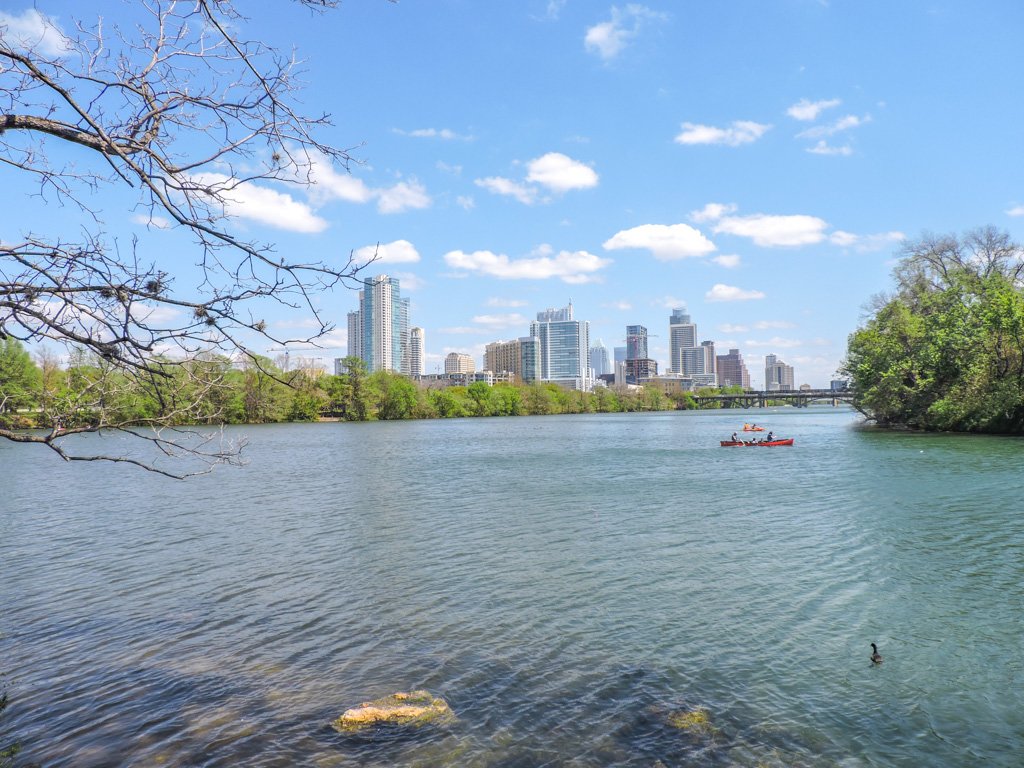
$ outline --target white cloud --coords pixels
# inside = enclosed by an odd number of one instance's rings
[[[599,178],[596,172],[588,166],[561,153],[551,152],[528,162],[525,183],[502,177],[488,177],[475,180],[474,184],[495,194],[510,196],[527,206],[539,202],[549,202],[535,185],[539,185],[554,193],[563,193],[571,190],[591,188],[597,185]]]
[[[745,342],[745,346],[756,348],[770,348],[774,349],[793,348],[805,346],[804,341],[793,339],[788,339],[776,336],[771,339],[766,341],[748,340]]]
[[[527,305],[526,301],[515,299],[506,299],[498,297],[490,297],[486,303],[487,306],[505,308],[512,308],[523,307]]]
[[[402,239],[385,244],[369,245],[356,249],[353,254],[354,259],[360,263],[367,263],[376,256],[375,263],[414,263],[420,261],[420,255],[414,246],[409,241]]]
[[[390,274],[400,280],[402,292],[413,292],[422,288],[426,283],[425,281],[413,273],[409,272],[403,272],[395,271]]]
[[[273,227],[290,231],[309,233],[320,232],[327,228],[328,222],[314,214],[310,206],[294,199],[290,195],[250,183],[242,183],[221,174],[205,173],[192,176],[193,182],[214,188],[224,200],[225,215],[253,220]]]
[[[475,180],[476,185],[495,194],[510,196],[527,205],[531,205],[537,201],[537,191],[533,188],[502,177],[489,177]]]
[[[803,131],[797,134],[797,138],[809,138],[813,139],[831,136],[837,133],[858,127],[871,121],[870,115],[866,115],[862,118],[855,115],[847,115],[830,124],[814,126]]]
[[[430,128],[416,129],[408,131],[395,128],[394,132],[401,135],[418,138],[436,138],[444,140],[462,140],[467,141],[472,139],[473,136],[461,135],[449,129],[445,128],[440,129]]]
[[[822,111],[835,107],[842,103],[839,99],[824,100],[812,102],[805,98],[788,108],[786,114],[795,119],[802,121],[814,121]]]
[[[1017,205],[1007,210],[1006,214],[1012,217],[1024,216],[1024,205]]]
[[[731,234],[752,239],[755,244],[763,247],[794,246],[818,243],[825,239],[824,231],[828,225],[823,219],[806,215],[777,215],[756,214],[748,216],[723,218],[714,227],[713,232]]]
[[[314,205],[321,206],[333,200],[362,204],[376,199],[378,211],[384,214],[398,213],[406,210],[428,208],[432,202],[424,186],[415,179],[399,182],[388,188],[372,188],[361,180],[350,175],[347,171],[339,172],[335,170],[329,158],[318,152],[309,152],[309,195]],[[297,176],[296,181],[306,181]]]
[[[584,40],[585,49],[606,61],[613,59],[624,49],[627,43],[639,34],[645,22],[653,20],[663,20],[668,17],[664,14],[658,13],[638,4],[630,4],[623,10],[613,6],[611,10],[611,20],[594,25],[586,30]]]
[[[310,196],[315,204],[320,205],[335,199],[356,203],[365,203],[372,199],[375,193],[362,181],[350,175],[347,171],[340,173],[335,170],[329,158],[318,152],[309,152],[309,178],[312,185],[309,191]]]
[[[786,321],[769,321],[761,320],[763,321],[758,321],[754,324],[754,328],[759,330],[774,329],[786,329],[796,327],[793,323]]]
[[[713,262],[723,267],[731,269],[736,268],[740,265],[741,259],[739,255],[720,255],[712,258]]]
[[[728,146],[737,146],[756,141],[772,126],[751,121],[735,121],[727,128],[722,128],[686,122],[682,124],[682,131],[673,139],[677,143],[687,145],[718,144],[724,144]]]
[[[766,298],[763,292],[755,290],[747,290],[719,283],[714,285],[705,295],[705,300],[711,302],[726,302],[756,300]]]
[[[665,225],[655,224],[647,224],[619,232],[603,243],[603,247],[608,250],[635,248],[648,249],[657,260],[668,261],[706,255],[715,250],[715,245],[698,230],[686,224]]]
[[[484,325],[492,329],[503,329],[513,327],[521,327],[529,324],[529,319],[518,313],[510,313],[499,315],[478,315],[473,317],[472,321],[477,324]]]
[[[748,326],[743,325],[726,323],[718,326],[718,330],[724,333],[744,333],[750,330]]]
[[[604,259],[584,251],[554,253],[550,246],[542,245],[530,256],[519,259],[510,259],[507,255],[494,253],[490,251],[475,251],[469,254],[459,250],[448,252],[443,257],[448,266],[468,272],[473,272],[503,279],[541,279],[558,278],[567,283],[580,283],[593,282],[598,271],[611,263],[611,259]]]
[[[163,229],[170,229],[173,223],[167,218],[155,215],[137,214],[130,217],[133,222],[150,228]]]
[[[852,247],[861,252],[871,252],[885,249],[903,241],[906,237],[904,233],[897,231],[893,231],[868,235],[858,235],[840,230],[836,230],[829,237],[830,242],[841,247]]]
[[[700,223],[717,220],[728,214],[734,213],[737,209],[736,204],[707,203],[702,210],[690,212],[689,218],[696,223]]]
[[[402,181],[389,188],[378,190],[376,194],[378,199],[377,206],[379,212],[386,214],[397,213],[412,209],[421,209],[429,207],[432,201],[422,185],[413,179],[407,182]]]
[[[447,334],[481,334],[489,332],[490,329],[486,329],[477,327],[465,326],[456,326],[454,327],[448,327],[438,328],[439,332]],[[450,348],[445,348],[446,351],[461,351]]]
[[[557,20],[563,7],[566,5],[567,0],[548,0],[546,11],[544,18],[548,20]]]
[[[24,51],[34,51],[44,56],[59,56],[71,50],[70,42],[56,25],[53,20],[41,14],[36,9],[27,9],[20,16],[0,11],[0,27],[4,28],[4,41],[14,49]]]
[[[435,163],[435,167],[446,173],[457,176],[461,175],[463,168],[461,165],[452,165],[440,160]]]
[[[603,307],[614,309],[622,311],[630,311],[633,307],[631,303],[626,301],[615,301],[608,303],[602,304]]]
[[[589,167],[563,154],[555,152],[551,152],[531,161],[528,165],[527,181],[543,185],[555,192],[564,192],[574,189],[582,189],[591,188],[598,185],[598,175]]]
[[[850,145],[836,146],[829,145],[823,138],[817,142],[814,146],[810,147],[805,150],[809,153],[830,156],[849,156],[853,154],[853,150]]]
[[[670,295],[654,298],[651,302],[651,306],[658,306],[669,309],[686,308],[686,301]]]
[[[465,210],[472,210],[475,206],[475,199],[471,196],[458,196],[456,199],[456,204]]]

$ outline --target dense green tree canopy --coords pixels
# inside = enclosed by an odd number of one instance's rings
[[[988,227],[960,236],[927,236],[905,245],[894,273],[896,288],[892,295],[877,298],[868,321],[851,336],[843,372],[849,376],[856,394],[855,406],[878,423],[924,429],[1018,434],[1024,430],[1024,250],[1004,233]]]

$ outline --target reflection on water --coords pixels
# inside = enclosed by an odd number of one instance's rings
[[[49,766],[179,765],[254,766],[753,766],[1015,765],[1024,747],[1023,645],[1019,633],[1024,597],[1024,523],[1016,511],[1021,440],[899,434],[859,429],[851,411],[813,407],[756,413],[756,420],[797,441],[793,448],[751,451],[718,446],[751,412],[668,413],[250,428],[250,465],[181,483],[116,467],[58,465],[51,456],[0,443],[0,657],[13,700],[0,725],[23,744],[23,759]],[[342,711],[369,699],[420,687],[446,698],[458,719],[447,726],[340,734],[329,725]],[[707,714],[707,728],[680,727],[695,710]],[[873,640],[887,659],[877,668],[868,661]]]

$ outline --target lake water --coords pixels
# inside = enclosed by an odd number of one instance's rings
[[[47,766],[501,766],[1020,766],[1024,760],[1024,439],[888,433],[858,428],[859,417],[845,408],[802,409],[624,414],[247,428],[250,464],[180,483],[124,466],[66,464],[44,450],[0,443],[0,675],[12,703],[0,717],[0,747],[18,740],[23,761]],[[447,725],[341,735],[329,725],[344,710],[369,699],[420,687],[447,699],[458,719]],[[770,449],[718,447],[745,420],[761,421],[797,445]],[[672,716],[701,709],[711,728],[676,728]],[[880,666],[869,662],[872,640],[886,658]]]

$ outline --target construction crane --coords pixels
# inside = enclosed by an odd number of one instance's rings
[[[267,350],[268,353],[284,353],[284,365],[283,370],[287,373],[290,369],[290,356],[291,352],[307,352],[324,351],[319,347],[291,347],[283,346],[281,347],[274,347]],[[314,360],[322,360],[322,357],[315,357]]]

